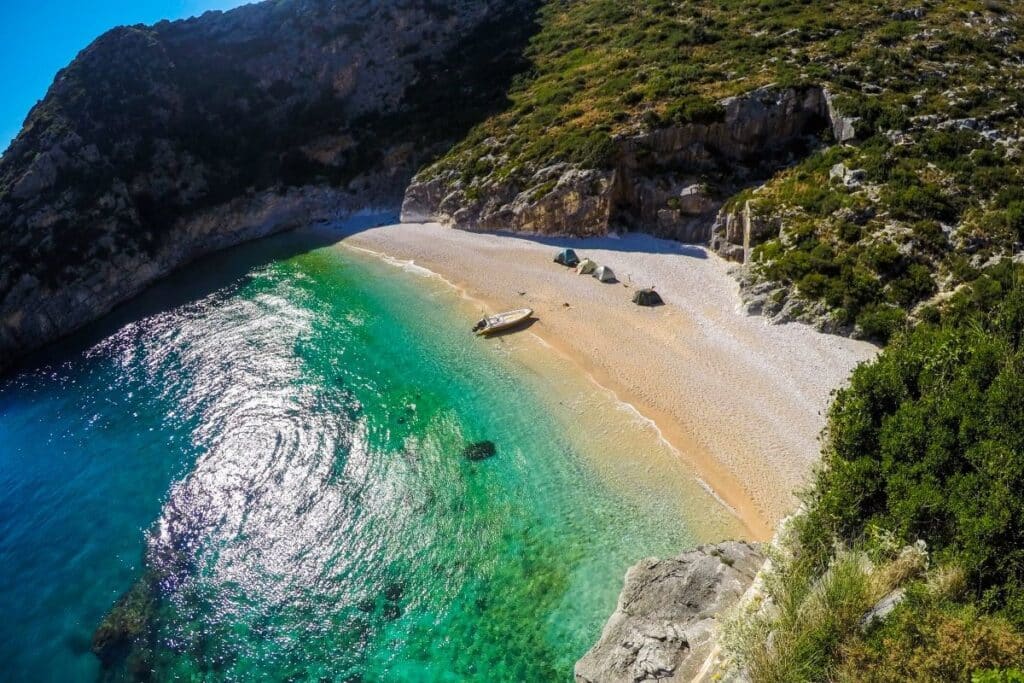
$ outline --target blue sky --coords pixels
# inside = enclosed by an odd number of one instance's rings
[[[155,22],[163,18],[174,19],[196,15],[210,9],[228,9],[254,0],[88,0],[0,0],[0,150],[5,149],[19,130],[30,108],[43,97],[57,71],[67,65],[77,53],[103,32],[117,25]]]

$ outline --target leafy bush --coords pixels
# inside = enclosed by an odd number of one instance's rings
[[[665,123],[677,124],[700,123],[704,124],[724,121],[725,109],[717,102],[704,98],[692,97],[670,105],[666,112]]]
[[[942,560],[964,567],[972,593],[983,609],[997,610],[1018,626],[1024,625],[1024,500],[1019,494],[1024,485],[1024,284],[1017,269],[1004,268],[980,281],[974,294],[965,293],[951,306],[941,325],[924,324],[895,340],[876,360],[855,370],[849,387],[839,392],[830,413],[828,446],[810,505],[817,532],[849,540],[858,539],[870,525],[891,529],[904,540],[926,539]],[[892,327],[880,310],[873,309],[871,322],[862,314],[858,323]]]
[[[885,342],[904,327],[906,320],[906,313],[898,307],[882,304],[871,304],[860,311],[856,318],[856,324],[865,338]]]

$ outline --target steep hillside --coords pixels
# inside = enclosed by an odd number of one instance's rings
[[[60,73],[0,162],[0,369],[14,357],[92,320],[163,274],[202,253],[311,218],[374,203],[395,203],[411,174],[500,104],[511,76],[523,66],[522,47],[533,28],[532,1],[451,2],[275,0],[185,21],[116,28],[100,37]]]
[[[720,3],[508,0],[483,2],[275,0],[193,20],[115,29],[97,40],[60,74],[0,163],[0,364],[88,321],[193,255],[299,221],[368,203],[398,203],[409,177],[420,170],[404,195],[403,215],[410,220],[436,219],[463,228],[582,234],[634,229],[712,246],[720,255],[749,265],[742,275],[748,309],[781,321],[801,319],[834,331],[884,340],[908,320],[933,316],[931,306],[1000,257],[1016,255],[1020,244],[1020,9],[1010,0],[931,2],[912,7],[852,0],[835,5],[735,0]]]
[[[647,0],[274,0],[193,20],[114,29],[92,44],[58,77],[0,163],[0,372],[18,356],[86,323],[198,254],[296,224],[369,204],[403,204],[403,217],[476,230],[501,229],[579,235],[634,229],[703,244],[736,263],[747,311],[894,343],[875,363],[859,369],[831,413],[825,461],[791,545],[776,561],[757,616],[748,620],[733,658],[753,680],[1011,680],[1009,672],[978,670],[1024,664],[1024,567],[1018,495],[1024,479],[1021,438],[1024,211],[1024,28],[1019,0],[887,1]],[[652,658],[621,661],[619,619],[609,638],[619,674],[665,674],[654,654],[692,649],[686,630],[645,632]],[[139,625],[119,608],[98,632],[97,650],[120,649]],[[122,609],[145,607],[145,592],[126,595]]]
[[[921,304],[972,279],[994,258],[1016,254],[1021,245],[1021,24],[1019,4],[997,0],[923,4],[848,2],[828,4],[739,0],[716,3],[580,1],[545,5],[540,31],[526,50],[533,67],[513,82],[510,108],[480,124],[447,155],[420,173],[406,196],[405,214],[412,219],[435,218],[468,229],[506,228],[587,235],[627,227],[709,244],[725,257],[753,264],[743,279],[749,309],[781,320],[804,319],[832,330],[884,339],[904,324],[907,310],[927,317]]]

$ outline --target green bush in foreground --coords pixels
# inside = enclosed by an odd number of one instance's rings
[[[903,542],[925,539],[939,560],[965,569],[969,588],[984,609],[1002,612],[1019,627],[1024,625],[1024,450],[1024,288],[1019,269],[1003,268],[954,300],[940,324],[923,324],[896,340],[874,361],[855,370],[849,387],[839,392],[830,413],[829,442],[811,504],[812,524],[806,524],[805,543],[829,544],[831,534],[846,541],[857,539],[872,525],[892,530]]]
[[[765,580],[767,601],[744,608],[726,626],[726,647],[755,682],[824,681],[955,681],[987,683],[1020,681],[1024,662],[1024,269],[1007,260],[986,270],[912,330],[898,334],[876,360],[858,367],[848,387],[838,392],[830,412],[823,466],[805,499],[806,512],[793,520]],[[868,623],[863,619],[881,598],[898,594],[903,598],[887,618]],[[921,539],[927,544],[927,554],[913,544]]]

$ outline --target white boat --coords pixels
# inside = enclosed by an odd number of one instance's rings
[[[495,315],[486,317],[477,322],[473,329],[476,334],[485,336],[500,331],[509,329],[525,322],[533,313],[532,309],[524,308],[500,313]]]

